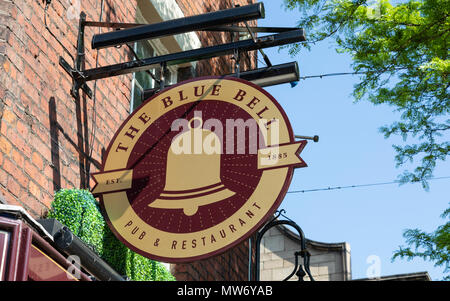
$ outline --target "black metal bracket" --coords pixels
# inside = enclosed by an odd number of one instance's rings
[[[242,71],[237,74],[236,72],[234,73],[223,75],[225,77],[238,77],[245,80],[252,82],[260,86],[260,87],[264,87],[278,84],[286,82],[284,78],[286,74],[292,74],[293,76],[292,80],[297,81],[300,77],[297,61],[276,65],[269,67],[258,68],[258,69]],[[142,101],[146,100],[160,91],[160,86],[154,88],[148,89],[144,89],[142,96]],[[277,78],[272,82],[264,82],[264,78],[272,78],[270,77]],[[295,137],[307,137],[304,139],[308,139],[310,137],[302,136]],[[168,88],[167,84],[164,88]]]
[[[306,247],[306,239],[304,234],[302,230],[298,224],[284,215],[285,211],[284,208],[276,213],[272,220],[269,221],[261,230],[257,232],[256,237],[255,272],[255,280],[258,281],[260,280],[260,246],[263,235],[271,228],[280,225],[287,225],[292,227],[296,229],[299,235],[300,239],[300,251],[296,251],[294,254],[295,258],[294,269],[283,281],[287,281],[295,275],[299,276],[298,277],[298,281],[303,281],[303,277],[307,275],[311,281],[315,281],[310,271],[310,256],[311,256]],[[299,264],[299,257],[303,257],[303,266]],[[277,220],[280,216],[284,217],[287,220]]]
[[[241,72],[240,68],[241,52],[240,53],[239,49],[235,49],[231,58],[235,61],[234,69],[234,73],[235,73],[237,78],[240,78],[240,74]]]
[[[311,136],[295,135],[294,137],[298,139],[314,140],[312,141],[316,142],[319,142],[319,136],[317,135]]]
[[[94,94],[86,82],[94,80],[141,71],[147,71],[152,68],[165,67],[178,64],[201,60],[224,55],[241,53],[254,50],[259,50],[268,66],[272,65],[267,57],[260,49],[304,41],[306,40],[303,29],[283,27],[250,27],[246,22],[244,27],[224,25],[220,26],[212,26],[198,30],[241,32],[249,32],[251,39],[185,51],[153,57],[141,59],[136,57],[136,60],[112,65],[88,69],[85,69],[85,45],[84,41],[85,35],[85,27],[101,27],[112,28],[116,30],[132,28],[146,24],[87,21],[85,12],[81,12],[80,16],[77,43],[77,53],[73,67],[61,56],[58,62],[62,67],[71,77],[73,82],[72,87],[70,92],[73,97],[78,98],[80,88],[90,99]],[[254,32],[279,32],[276,34],[260,37],[255,37]],[[238,74],[243,71],[236,70]]]
[[[84,21],[85,26],[98,27],[110,28],[118,30],[123,29],[132,28],[140,26],[149,25],[144,23],[130,23],[110,22],[88,21]],[[248,27],[246,26],[223,25],[219,26],[214,26],[202,29],[198,29],[198,31],[204,31],[235,32],[248,32]],[[279,33],[299,29],[292,27],[257,27],[249,26],[252,32],[261,33]]]
[[[243,52],[278,46],[305,40],[304,31],[301,29],[291,31],[257,38],[256,41],[250,39],[224,44],[179,52],[122,63],[120,63],[108,66],[84,70],[81,74],[83,78],[79,77],[78,79],[88,81],[141,71],[159,67],[162,63],[166,62],[167,66],[174,65],[211,58],[219,56],[232,54],[236,51]],[[74,76],[81,76],[76,74]]]
[[[87,85],[84,80],[83,69],[84,69],[85,55],[84,36],[85,32],[86,20],[86,15],[83,11],[80,15],[78,36],[77,39],[77,54],[75,58],[74,67],[71,67],[69,63],[62,57],[59,58],[59,63],[63,68],[72,78],[73,84],[70,92],[73,97],[78,98],[79,96],[79,91],[80,87],[91,99],[92,97],[92,91]]]
[[[263,51],[262,49],[258,49],[264,60],[268,68],[272,66],[272,64],[267,56]],[[247,22],[244,22],[244,23],[249,34],[253,41],[257,42],[257,39],[253,32],[253,31],[250,27]]]

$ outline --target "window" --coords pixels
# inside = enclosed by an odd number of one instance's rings
[[[147,41],[141,41],[134,43],[134,50],[140,59],[162,55],[180,51],[179,46],[182,50],[186,50],[200,47],[200,42],[195,33],[189,33],[189,35],[178,35],[175,37],[166,37],[164,41],[159,39],[155,39]],[[174,0],[157,1],[137,0],[136,23],[147,24],[160,20],[173,19],[183,17],[182,12]],[[147,71],[141,71],[133,74],[133,78],[131,84],[131,90],[130,113],[134,111],[143,101],[143,91],[147,89],[158,87],[158,84]],[[168,66],[166,69],[164,86],[166,86],[177,83],[178,71],[178,66]],[[161,67],[148,70],[153,74],[156,79],[160,79]],[[182,39],[182,45],[176,38]],[[194,43],[194,46],[188,43]]]
[[[145,71],[141,71],[133,74],[130,112],[134,111],[143,101],[143,90],[150,89],[155,87],[155,82],[150,75]],[[136,42],[134,46],[134,50],[139,58],[146,58],[154,56],[155,51],[148,41],[142,41],[140,42]],[[155,70],[148,70],[153,73]]]
[[[130,112],[133,112],[138,106],[142,104],[143,100],[143,91],[147,89],[151,89],[157,87],[159,85],[152,77],[147,71],[140,71],[133,74],[131,97],[131,101]],[[158,51],[154,49],[162,48],[160,44],[159,47],[153,45],[147,41],[141,41],[134,44],[134,50],[139,58],[142,59],[158,55]],[[166,86],[176,83],[177,79],[177,70],[173,67],[166,68],[164,77]],[[156,79],[161,79],[161,68],[156,68],[148,70],[154,75]],[[163,52],[167,52],[165,48]]]

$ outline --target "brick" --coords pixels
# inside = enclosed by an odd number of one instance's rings
[[[25,67],[24,74],[26,78],[30,83],[31,85],[37,79],[37,75],[36,73],[29,64],[26,64]]]
[[[28,49],[33,57],[36,58],[39,54],[40,50],[40,46],[37,46],[34,41],[30,39],[28,42],[27,47],[28,45]]]
[[[33,12],[33,11],[32,7],[27,4],[26,1],[16,1],[15,4],[18,9],[18,15],[24,14],[23,15],[24,17],[28,19],[30,19]]]
[[[0,136],[1,138],[3,135],[3,137],[7,136],[7,133],[9,125],[1,120],[1,118],[0,119]],[[2,147],[3,142],[0,137],[0,139],[0,150],[2,150]],[[3,145],[3,146],[6,150],[6,146],[8,145]],[[0,116],[1,117],[1,114]]]
[[[179,281],[188,281],[190,280],[187,274],[185,273],[175,273],[176,277],[176,280]]]
[[[52,185],[52,181],[50,181],[45,177],[41,175],[41,176],[35,179],[35,180],[40,187],[42,187],[42,190],[43,192],[48,191],[52,188],[51,183]]]
[[[66,11],[67,11],[65,7],[58,1],[56,1],[52,3],[52,8],[56,13],[59,17],[61,17],[65,18],[66,16]]]
[[[9,14],[13,7],[13,3],[9,1],[5,1],[3,0],[1,1],[0,2],[0,13],[3,14]]]
[[[48,164],[47,163],[44,167],[43,173],[45,177],[50,178],[54,177],[53,176],[53,170],[52,165]]]
[[[15,129],[11,128],[9,128],[7,132],[7,135],[10,140],[15,147],[24,154],[25,158],[31,155],[31,148],[29,144],[29,141],[24,140],[24,138],[19,135]]]
[[[3,111],[3,115],[2,117],[3,121],[5,121],[9,123],[10,125],[14,125],[17,118],[15,114],[7,108]]]
[[[41,176],[41,174],[39,170],[30,162],[27,159],[24,163],[24,167],[25,173],[31,178],[29,179],[34,179],[34,180]]]
[[[54,47],[48,47],[47,50],[46,54],[50,61],[56,66],[58,66],[59,62],[59,58],[60,54],[69,62],[71,61],[70,58],[67,57],[66,53],[63,53],[61,46],[52,44],[49,42]]]
[[[52,207],[51,206],[52,201],[53,203],[53,196],[51,194],[47,193],[43,193],[43,195],[41,199],[41,202],[48,208]]]
[[[15,149],[12,149],[11,160],[15,163],[18,168],[23,168],[24,164],[24,159],[25,161],[23,154]]]
[[[33,152],[32,157],[32,163],[40,170],[42,170],[44,166],[43,160],[40,154],[36,152]]]
[[[5,27],[7,26],[1,25],[0,26],[0,40],[7,41],[9,37],[10,32],[9,28]]]
[[[4,170],[8,173],[13,176],[18,175],[20,172],[18,168],[17,167],[16,163],[12,161],[8,158],[5,157],[4,159],[3,166],[2,166]]]
[[[9,74],[12,80],[15,81],[17,80],[18,71],[16,67],[14,65],[10,64],[10,74]]]
[[[28,190],[32,195],[39,199],[41,197],[41,193],[40,189],[34,182],[30,181],[29,183]]]
[[[17,120],[16,124],[16,128],[18,132],[18,134],[25,138],[27,137],[29,132],[28,125],[27,125],[21,120]]]
[[[25,209],[35,218],[40,218],[46,210],[45,206],[42,205],[37,198],[30,194],[26,195],[23,195],[21,199],[22,199],[25,205]]]
[[[24,190],[26,190],[28,186],[29,180],[28,176],[26,176],[21,170],[20,173],[15,175],[14,176],[15,180],[20,184],[20,186],[24,188]]]
[[[41,16],[37,14],[33,14],[31,17],[31,22],[32,26],[36,29],[37,32],[43,32],[45,29],[43,22],[43,18],[41,22]]]
[[[14,176],[10,176],[8,179],[7,186],[8,191],[12,193],[14,196],[18,197],[21,195],[22,189],[19,184],[13,177]]]
[[[1,167],[0,170],[0,187],[6,187],[7,185],[7,181],[9,176]]]
[[[5,186],[5,188],[4,188],[0,186],[0,193],[4,198],[5,199],[7,204],[12,205],[17,205],[21,206],[23,205],[19,202],[18,202],[17,198],[10,193]]]
[[[7,60],[6,59],[3,63],[2,68],[3,66],[3,70],[5,73],[9,73],[10,71],[10,62]]]
[[[58,81],[55,79],[53,83],[52,82],[48,82],[47,84],[56,86],[56,85],[60,83],[59,73],[57,71],[55,75],[55,70],[53,69],[57,68],[53,63],[52,64],[46,54],[46,50],[44,50],[43,51],[42,46],[40,46],[41,53],[38,58],[38,63],[45,72],[52,74],[58,78]]]
[[[33,103],[31,99],[26,93],[22,92],[23,93],[20,93],[19,99],[20,99],[22,106],[26,108],[26,107],[30,107],[32,104]]]

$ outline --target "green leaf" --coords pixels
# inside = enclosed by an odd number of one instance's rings
[[[116,238],[109,228],[102,216],[98,205],[95,199],[89,191],[78,189],[62,189],[56,193],[49,212],[46,218],[55,218],[70,229],[74,235],[78,236],[79,238],[97,252],[99,256],[114,268],[119,274],[128,276],[131,280],[142,281],[175,281],[174,277],[161,263],[151,260],[131,251]]]
[[[446,159],[450,153],[450,148],[442,133],[450,131],[450,121],[444,119],[450,112],[449,78],[450,68],[449,52],[450,40],[450,2],[446,0],[407,0],[391,2],[387,0],[284,0],[286,10],[299,10],[299,19],[298,26],[305,28],[308,33],[308,38],[306,42],[288,46],[291,55],[297,55],[306,48],[310,50],[312,45],[327,39],[333,41],[338,53],[347,53],[351,55],[354,72],[363,73],[359,82],[354,86],[353,93],[355,101],[367,100],[377,105],[385,103],[401,114],[401,119],[390,126],[384,126],[380,129],[387,139],[393,135],[399,135],[403,138],[405,146],[397,148],[397,168],[408,162],[414,161],[413,171],[406,171],[410,176],[402,178],[422,183],[423,187],[427,187],[427,180],[433,172],[437,162]],[[418,148],[411,144],[410,140],[429,145],[429,148]]]

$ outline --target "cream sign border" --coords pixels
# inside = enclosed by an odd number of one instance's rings
[[[126,191],[104,193],[100,194],[101,204],[111,229],[133,250],[157,260],[169,262],[184,262],[198,259],[221,252],[238,243],[250,235],[276,210],[288,188],[292,176],[293,166],[264,169],[259,184],[245,204],[236,212],[226,220],[210,228],[201,231],[189,233],[169,233],[150,226],[135,213],[128,201]],[[139,141],[140,137],[153,122],[169,111],[187,103],[192,103],[198,101],[198,97],[189,97],[195,87],[205,85],[205,91],[211,91],[211,87],[220,85],[220,93],[214,93],[207,95],[203,101],[225,101],[238,106],[247,112],[257,121],[261,118],[257,115],[258,111],[247,105],[248,101],[237,101],[233,99],[240,88],[248,94],[261,100],[259,104],[267,107],[266,111],[270,113],[270,119],[276,119],[278,123],[280,145],[293,143],[293,136],[289,121],[280,107],[269,94],[257,86],[243,80],[231,78],[207,77],[181,83],[162,92],[149,101],[145,103],[134,112],[122,126],[110,144],[102,173],[126,169],[128,160],[135,144]],[[127,151],[116,151],[123,141],[130,126],[140,129],[127,147]],[[198,242],[195,247],[173,248],[173,242],[192,241],[194,238]],[[237,231],[228,231],[225,239],[219,237],[219,232],[228,229],[231,224],[236,226]],[[166,108],[162,100],[170,96],[173,101],[170,108]],[[212,235],[219,238],[213,243],[200,243],[208,238]],[[180,89],[184,91],[187,100],[177,101]],[[255,215],[245,220],[245,225],[238,220],[248,216],[248,210]],[[265,141],[270,141],[270,131],[264,130],[263,133]],[[132,234],[130,228],[130,220],[134,229],[139,229],[138,233]],[[144,125],[142,116],[149,119]],[[143,232],[146,234],[143,238],[138,234]],[[302,167],[307,165],[301,160]]]

